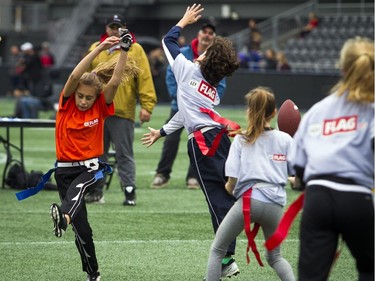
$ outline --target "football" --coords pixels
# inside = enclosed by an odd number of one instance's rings
[[[287,99],[281,106],[279,109],[277,119],[277,123],[279,130],[289,134],[292,138],[293,137],[298,128],[301,118],[301,116],[297,106],[296,106],[294,102],[289,99]]]

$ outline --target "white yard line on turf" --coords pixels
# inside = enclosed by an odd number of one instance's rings
[[[157,244],[162,243],[169,244],[173,243],[178,244],[187,244],[208,243],[212,243],[212,240],[112,240],[114,241],[108,240],[95,240],[95,244],[138,244],[153,243]],[[28,241],[18,242],[8,242],[6,241],[0,242],[0,245],[7,246],[12,245],[10,246],[17,245],[23,246],[26,245],[53,245],[70,244],[74,243],[74,240],[70,241],[36,241],[32,242]],[[298,239],[286,239],[283,243],[295,243],[301,241]],[[237,239],[237,241],[243,243],[247,243],[247,240],[243,239]],[[259,243],[265,242],[263,239],[254,239]]]
[[[138,214],[159,214],[163,215],[164,214],[208,214],[208,212],[206,211],[152,211],[130,210],[119,210],[107,211],[106,209],[105,214],[114,214],[125,213],[129,214],[133,213]],[[16,210],[12,211],[6,210],[0,210],[0,214],[7,215],[18,214],[22,213],[29,214],[48,214],[48,211],[42,210],[27,210],[24,209],[20,210]],[[99,214],[103,215],[105,213],[101,210],[97,211],[90,210],[90,214]]]

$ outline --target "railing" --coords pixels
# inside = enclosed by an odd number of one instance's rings
[[[374,3],[369,3],[363,0],[356,3],[343,3],[339,0],[335,3],[321,3],[317,0],[313,0],[272,17],[262,22],[257,25],[262,35],[262,48],[272,48],[276,50],[281,49],[284,42],[291,37],[297,34],[300,30],[307,22],[307,16],[309,12],[315,12],[318,16],[325,15],[335,15],[337,16],[354,14],[359,15],[366,15],[373,14],[374,8]],[[238,52],[246,51],[247,45],[249,41],[250,33],[249,29],[245,29],[230,36],[229,37],[233,42]]]
[[[338,16],[347,15],[357,15],[361,16],[370,15],[374,15],[374,3],[364,2],[366,1],[362,0],[358,3],[340,3],[342,2],[338,0],[336,4],[319,4],[317,8],[317,11],[319,15],[334,15]]]
[[[9,4],[0,4],[0,30],[7,30],[12,24],[12,6]]]
[[[29,4],[23,3],[14,5],[10,3],[6,4],[0,4],[0,30],[7,31],[23,32],[32,31],[43,31],[47,30],[48,26],[48,5],[45,3],[39,3]]]
[[[55,39],[51,45],[51,49],[55,55],[56,64],[57,68],[61,66],[68,54],[71,48],[83,33],[91,22],[93,14],[97,6],[99,1],[81,0],[77,5],[68,21],[63,22],[59,28],[59,30],[55,30]]]
[[[306,17],[309,12],[316,10],[317,1],[314,0],[295,7],[285,12],[279,14],[266,20],[261,22],[257,26],[260,31],[262,35],[262,46],[265,47],[266,46],[271,47],[276,50],[280,49],[279,48],[280,41],[282,41],[284,37],[294,33],[302,27],[306,23],[301,21],[301,16]],[[245,29],[229,37],[233,42],[238,52],[246,50],[247,45],[249,41],[250,33],[250,29]]]

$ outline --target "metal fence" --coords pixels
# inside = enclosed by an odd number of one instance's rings
[[[25,3],[18,4],[0,4],[0,30],[3,31],[28,32],[29,31],[43,31],[47,30],[48,24],[48,4],[44,3],[35,3],[31,4]]]

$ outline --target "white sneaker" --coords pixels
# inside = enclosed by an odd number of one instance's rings
[[[238,267],[233,258],[229,261],[229,263],[224,265],[223,263],[222,267],[221,278],[227,277],[231,278],[230,277],[238,275],[240,272]]]
[[[187,188],[190,189],[199,189],[200,186],[198,180],[195,178],[189,178],[187,181]]]
[[[157,173],[159,174],[156,174],[151,184],[151,188],[155,188],[156,189],[164,187],[168,184],[168,180],[164,175]]]

